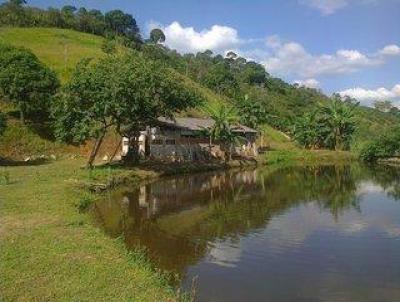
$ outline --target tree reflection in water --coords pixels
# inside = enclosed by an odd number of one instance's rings
[[[278,170],[262,169],[234,172],[206,173],[165,179],[136,188],[123,189],[113,193],[95,205],[95,212],[99,222],[112,237],[123,236],[128,247],[142,246],[148,250],[150,256],[164,269],[170,270],[182,275],[188,266],[195,264],[207,254],[214,242],[225,239],[235,241],[241,236],[259,229],[265,229],[272,218],[296,206],[313,202],[323,210],[328,210],[337,221],[343,212],[352,209],[360,211],[360,199],[357,194],[358,184],[368,177],[383,187],[392,198],[400,199],[399,181],[400,169],[384,167],[375,167],[369,168],[357,165],[352,166],[326,166],[286,168]]]

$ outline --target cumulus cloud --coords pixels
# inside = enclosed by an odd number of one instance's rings
[[[166,37],[166,44],[171,48],[183,53],[195,53],[200,51],[211,50],[218,53],[222,53],[227,50],[235,48],[241,43],[236,29],[226,26],[218,25],[214,25],[210,28],[197,31],[192,27],[185,27],[176,21],[169,25],[163,26],[154,22],[149,27],[157,27],[162,29]]]
[[[400,47],[398,45],[392,44],[393,45],[388,45],[384,47],[384,48],[379,51],[379,54],[387,56],[400,56]]]
[[[360,87],[353,88],[341,91],[338,93],[343,97],[348,96],[356,99],[360,101],[364,105],[371,106],[375,100],[388,100],[393,101],[393,105],[400,107],[400,84],[396,84],[393,88],[389,89],[382,87],[375,89],[367,89]]]
[[[299,80],[295,80],[294,83],[304,87],[318,89],[320,85],[319,81],[313,78],[309,78],[311,79]]]
[[[319,75],[334,74],[340,74],[353,72],[365,67],[382,64],[383,60],[375,54],[371,55],[364,54],[357,50],[352,50],[342,49],[333,54],[328,54],[314,55],[309,53],[301,44],[294,42],[282,42],[278,36],[273,36],[267,39],[266,44],[272,51],[272,55],[266,58],[263,62],[268,71],[282,76],[293,75],[303,78],[311,78]]]
[[[310,7],[318,10],[324,15],[328,15],[332,14],[338,10],[342,9],[348,5],[348,1],[346,0],[299,0],[300,3],[306,5]]]
[[[400,0],[298,0],[299,4],[305,5],[313,9],[320,11],[322,15],[330,15],[334,13],[351,5],[377,5],[381,2],[387,1],[398,2]]]

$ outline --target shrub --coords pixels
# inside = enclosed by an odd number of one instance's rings
[[[387,158],[396,156],[400,156],[400,126],[391,131],[378,137],[378,138],[365,145],[362,149],[360,153],[360,158],[365,161],[370,162],[374,162],[381,158]]]

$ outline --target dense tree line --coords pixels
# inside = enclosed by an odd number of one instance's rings
[[[68,4],[60,9],[54,8],[43,9],[27,6],[25,0],[11,0],[0,5],[0,26],[42,27],[53,27],[71,29],[77,30],[83,32],[99,35],[106,37],[120,37],[126,46],[136,47],[142,43],[139,28],[133,16],[120,10],[115,10],[109,11],[103,14],[100,10],[93,9],[89,10],[84,7],[77,8]]]

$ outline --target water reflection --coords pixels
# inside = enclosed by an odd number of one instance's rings
[[[200,297],[205,300],[214,299],[218,301],[264,300],[267,288],[269,297],[283,301],[306,297],[305,301],[320,301],[304,288],[304,282],[321,282],[321,275],[329,279],[328,285],[335,288],[348,289],[342,283],[344,279],[337,276],[342,272],[356,274],[358,267],[353,265],[367,252],[359,250],[358,246],[367,247],[373,251],[383,249],[387,257],[392,257],[392,252],[383,247],[392,245],[399,248],[400,224],[400,204],[393,201],[400,199],[400,169],[388,167],[330,166],[288,168],[275,171],[264,169],[235,172],[207,173],[166,179],[133,189],[129,188],[115,192],[96,204],[96,217],[111,236],[123,236],[128,247],[140,245],[147,248],[151,257],[163,268],[178,273],[186,286],[195,275],[200,277]],[[393,267],[387,271],[380,272],[378,265],[370,267],[374,274],[381,272],[390,284],[390,288],[397,296],[399,288],[389,282],[400,282],[400,267]],[[286,283],[291,282],[292,291],[300,295],[296,296],[286,293],[284,287],[272,286],[280,275]],[[342,252],[341,246],[349,253],[348,260],[335,261]],[[271,287],[254,280],[255,277],[270,281]],[[247,286],[245,293],[236,290],[238,286]],[[346,296],[346,300],[355,294],[352,290]],[[355,239],[366,240],[354,245]],[[375,248],[373,239],[382,246]],[[381,240],[396,239],[395,243]],[[360,282],[359,292],[365,290]],[[310,268],[310,264],[316,264],[316,268]],[[318,271],[318,267],[325,269]]]

